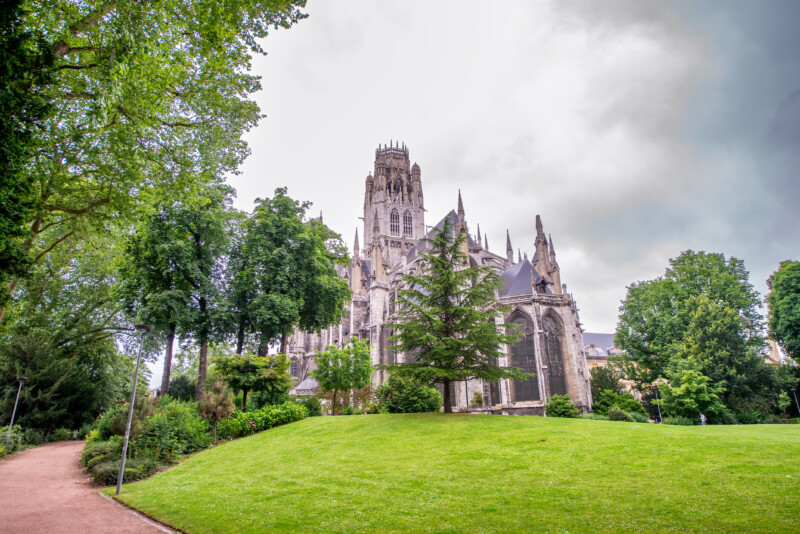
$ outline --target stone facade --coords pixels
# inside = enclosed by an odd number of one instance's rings
[[[466,228],[469,236],[465,245],[470,264],[492,266],[503,279],[503,287],[497,297],[512,310],[501,321],[519,324],[525,335],[516,345],[504,347],[507,355],[499,365],[511,365],[535,373],[536,377],[521,381],[504,380],[496,383],[473,380],[452,384],[455,410],[513,414],[543,414],[542,406],[551,395],[567,393],[583,411],[588,411],[592,403],[583,337],[575,301],[562,284],[552,238],[545,236],[540,218],[536,216],[533,261],[517,256],[516,262],[508,233],[505,256],[490,252],[486,238],[482,243],[479,226],[475,235],[470,235],[460,193],[457,209],[445,215],[456,228]],[[388,350],[395,320],[394,301],[402,284],[399,274],[414,274],[427,247],[422,237],[432,237],[434,230],[426,231],[420,166],[410,164],[408,148],[391,144],[376,149],[374,170],[365,181],[362,248],[356,231],[351,266],[339,272],[349,283],[353,293],[346,317],[341,324],[321,332],[309,333],[297,331],[287,340],[294,376],[301,382],[315,365],[314,356],[328,345],[340,345],[352,336],[370,340],[373,364],[408,361],[408,355]],[[373,378],[375,386],[386,379],[386,371],[378,371]],[[481,403],[475,404],[476,393],[480,393]],[[444,218],[435,227],[442,228]]]

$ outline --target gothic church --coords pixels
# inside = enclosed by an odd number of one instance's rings
[[[491,384],[478,379],[451,384],[454,410],[509,414],[543,414],[543,404],[554,394],[568,394],[581,411],[589,411],[591,404],[588,369],[576,303],[562,282],[552,239],[545,236],[539,215],[535,220],[535,252],[532,260],[518,256],[516,262],[508,233],[504,257],[489,251],[488,240],[482,242],[479,227],[476,235],[468,235],[466,247],[471,264],[492,266],[504,281],[498,297],[502,304],[511,308],[504,322],[519,324],[524,334],[519,342],[506,348],[507,358],[499,363],[536,373],[535,377],[520,381],[504,380]],[[389,350],[397,291],[402,285],[399,274],[412,274],[418,269],[421,257],[427,245],[421,238],[432,237],[434,230],[426,231],[420,166],[410,164],[408,147],[390,144],[376,149],[373,174],[367,175],[364,194],[363,231],[364,245],[362,249],[356,232],[351,265],[339,274],[349,282],[353,295],[344,320],[338,325],[316,333],[296,332],[287,340],[293,375],[299,380],[296,393],[308,393],[316,384],[306,373],[315,367],[314,356],[328,345],[339,345],[353,336],[370,340],[373,364],[408,361],[408,355]],[[445,215],[455,227],[468,229],[466,215],[459,192],[457,209]],[[377,385],[386,379],[386,371],[377,371],[373,381]],[[444,218],[434,226],[442,228]]]

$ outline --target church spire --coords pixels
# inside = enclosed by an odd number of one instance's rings
[[[511,244],[509,232],[507,228],[507,247],[506,249],[507,259],[510,265],[514,265],[513,256],[513,248]]]
[[[488,240],[488,235],[484,234],[484,248],[487,252],[489,251]]]
[[[480,245],[482,240],[480,228],[479,224],[477,224],[477,242],[480,247]]]
[[[518,248],[518,262],[519,264],[522,260],[520,248]]]
[[[551,262],[555,262],[555,256],[556,256],[553,244],[552,237],[549,233],[548,235],[549,245],[549,251]]]
[[[461,223],[465,220],[465,213],[462,200],[460,189],[459,188],[458,195],[458,203],[457,214]]]
[[[356,227],[355,233],[354,246],[353,251],[353,255],[354,259],[360,257],[360,246],[359,241],[358,230]]]

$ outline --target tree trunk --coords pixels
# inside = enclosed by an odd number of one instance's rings
[[[338,391],[334,389],[333,392],[332,404],[331,409],[331,415],[334,416],[336,415],[335,410],[336,404],[336,400]]]
[[[243,351],[243,347],[245,334],[245,329],[244,320],[238,325],[237,335],[237,339],[236,354],[241,355]]]
[[[287,335],[284,332],[282,335],[281,333],[281,338],[280,353],[282,354],[286,354]]]
[[[268,346],[259,346],[257,353],[258,356],[263,357],[267,356],[268,350]]]
[[[175,337],[176,325],[177,324],[173,323],[169,325],[169,332],[167,338],[167,343],[165,352],[164,371],[163,369],[162,382],[160,396],[163,397],[167,395],[169,390],[170,375],[174,341]]]
[[[216,443],[217,441],[217,421],[214,421],[213,426],[213,442]]]
[[[246,412],[248,390],[244,389],[243,390],[242,408],[242,412]]]
[[[198,401],[202,401],[202,399],[205,388],[207,365],[207,356],[208,342],[207,340],[203,340],[200,345],[199,361],[198,365],[197,398]]]
[[[443,403],[444,413],[453,413],[452,406],[452,401],[450,393],[450,380],[443,380]]]

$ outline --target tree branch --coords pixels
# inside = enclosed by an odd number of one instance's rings
[[[41,258],[52,250],[60,243],[74,234],[74,231],[70,231],[53,242],[49,247],[38,254],[35,258],[34,262],[38,262]]]
[[[69,29],[69,37],[75,37],[83,33],[89,29],[95,26],[110,12],[116,9],[117,5],[116,0],[102,6],[97,10],[74,24]],[[71,51],[69,44],[64,40],[57,42],[54,48],[54,55],[57,57],[63,57]]]

